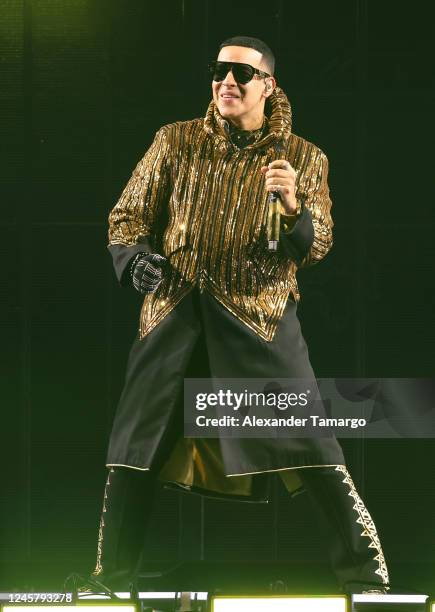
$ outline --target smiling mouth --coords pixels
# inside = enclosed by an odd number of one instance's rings
[[[238,96],[237,96],[229,94],[220,94],[221,97],[225,99],[237,99],[240,97]]]

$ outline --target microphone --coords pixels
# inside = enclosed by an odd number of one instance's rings
[[[280,230],[280,193],[276,191],[269,192],[267,220],[266,229],[268,244],[268,251],[277,251],[278,247]]]

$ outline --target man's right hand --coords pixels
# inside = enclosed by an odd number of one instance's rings
[[[153,293],[157,289],[163,278],[163,269],[167,260],[166,258],[158,254],[138,254],[134,259],[130,271],[133,286],[136,290],[143,294]]]

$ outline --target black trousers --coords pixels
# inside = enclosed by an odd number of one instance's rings
[[[328,551],[339,586],[345,590],[349,581],[359,581],[364,584],[386,585],[389,581],[387,567],[374,523],[355,487],[340,453],[333,448],[326,453],[331,453],[332,465],[299,468],[298,473],[317,513],[319,521],[328,537]],[[170,413],[163,435],[150,453],[147,472],[118,465],[110,466],[104,493],[104,502],[99,531],[97,561],[94,575],[115,588],[126,588],[126,582],[134,579],[141,565],[141,554],[148,522],[155,497],[158,473],[168,458],[178,434],[179,421]],[[296,322],[294,306],[289,305],[287,326],[279,336],[278,352],[266,343],[260,342],[250,330],[246,332],[239,322],[209,295],[208,300],[215,316],[222,317],[226,323],[225,330],[239,334],[242,340],[249,332],[254,346],[258,346],[258,354],[264,354],[272,372],[279,371],[281,376],[305,376],[307,371],[312,372],[305,345]],[[162,322],[148,345],[140,345],[136,339],[130,354],[125,387],[123,393],[124,403],[130,411],[141,402],[147,402],[147,395],[141,385],[140,374],[150,356],[154,354],[162,337],[171,342],[171,334],[181,333],[180,318]],[[182,322],[192,329],[203,308],[195,292],[178,311],[182,313]],[[214,346],[223,351],[217,366],[228,367],[231,362],[227,350],[219,341],[220,328],[210,326],[211,334],[215,334]],[[280,356],[298,345],[298,358],[294,375],[283,369],[288,366]],[[245,360],[246,376],[260,376],[265,370],[251,352],[249,362]],[[245,451],[249,461],[256,467],[257,457],[249,455],[249,448]],[[129,424],[128,410],[117,420]],[[115,446],[122,450],[122,437],[115,438]],[[328,460],[319,461],[311,454],[312,463],[329,464]],[[189,374],[189,367],[180,368],[181,376]],[[289,450],[284,448],[280,460],[286,460]],[[136,437],[137,448],[142,450],[141,437]],[[271,469],[292,464],[262,466]],[[205,369],[196,376],[207,376]],[[158,405],[154,407],[157,419]],[[159,393],[166,392],[163,385]]]
[[[375,526],[362,500],[358,494],[347,469],[328,466],[301,469],[301,478],[315,508],[319,522],[327,535],[330,561],[339,586],[344,592],[388,585],[389,579],[387,567]],[[113,467],[109,469],[104,494],[103,512],[101,516],[98,542],[97,561],[93,576],[115,590],[130,589],[130,583],[134,582],[141,567],[145,536],[155,498],[157,482],[156,472],[152,470],[145,472],[122,467]],[[228,521],[232,516],[228,506]]]

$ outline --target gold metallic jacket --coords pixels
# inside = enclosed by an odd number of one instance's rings
[[[298,267],[314,264],[323,258],[332,246],[332,220],[330,214],[331,203],[327,181],[328,163],[326,156],[318,147],[291,132],[292,120],[291,108],[285,93],[278,86],[266,102],[265,113],[268,120],[268,132],[255,143],[240,149],[231,142],[227,123],[211,100],[205,117],[165,125],[157,133],[151,146],[139,162],[109,217],[109,250],[113,257],[116,274],[121,284],[129,284],[128,271],[131,260],[139,252],[157,252],[168,258],[169,265],[162,282],[154,293],[145,295],[140,317],[139,335],[142,339],[157,325],[195,285],[208,291],[241,321],[267,341],[271,341],[290,294],[299,301],[296,273]],[[281,226],[279,249],[275,252],[268,252],[265,231],[268,201],[264,176],[259,169],[275,159],[287,159],[297,172],[296,193],[301,212],[293,226]]]

